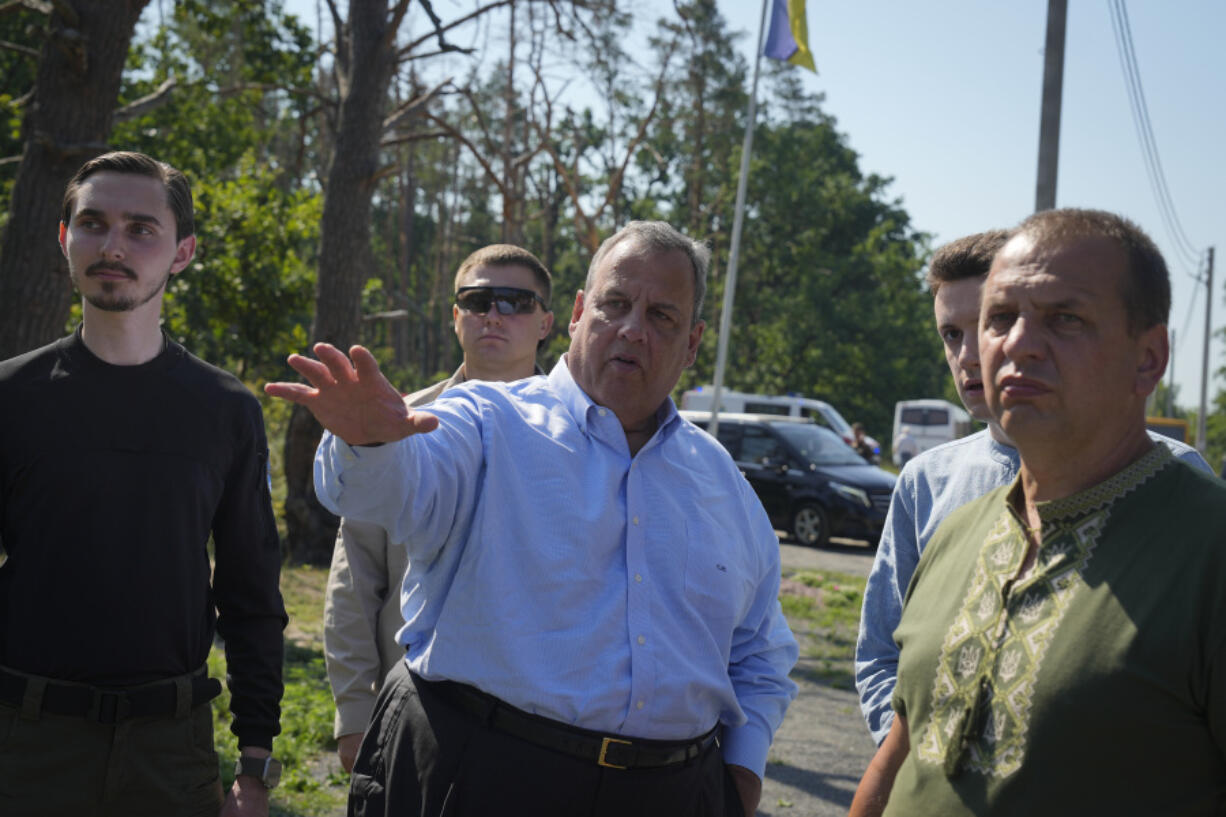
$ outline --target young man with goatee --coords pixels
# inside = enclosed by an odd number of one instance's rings
[[[82,323],[70,336],[0,364],[0,790],[0,815],[44,815],[264,817],[280,768],[269,754],[279,726],[284,609],[278,587],[280,548],[269,495],[267,446],[259,402],[236,378],[192,356],[158,326],[167,282],[188,268],[196,247],[191,190],[182,173],[141,153],[116,152],[88,161],[67,185],[59,234],[73,284],[82,296]],[[215,632],[225,639],[233,726],[241,752],[233,786],[223,801],[210,702],[221,690],[205,666]]]

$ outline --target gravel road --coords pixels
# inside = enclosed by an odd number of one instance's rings
[[[857,694],[798,677],[804,673],[793,673],[800,690],[775,737],[769,757],[761,802],[757,814],[763,817],[831,817],[846,815],[859,779],[876,749],[859,712]],[[815,549],[780,543],[784,569],[831,570],[867,577],[875,552],[863,542],[837,540],[826,548]],[[799,669],[803,670],[805,661],[802,657]]]

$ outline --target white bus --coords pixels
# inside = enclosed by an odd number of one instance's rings
[[[917,444],[919,453],[941,444],[970,434],[974,429],[973,419],[964,408],[944,400],[932,399],[897,401],[895,408],[893,431],[893,439],[897,439],[901,430],[905,426]],[[896,452],[894,458],[896,464],[901,464]]]

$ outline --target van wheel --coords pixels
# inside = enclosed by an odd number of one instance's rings
[[[795,510],[792,518],[791,531],[794,539],[801,545],[812,547],[822,547],[828,543],[830,533],[826,515],[822,508],[815,504],[808,503],[800,506]]]

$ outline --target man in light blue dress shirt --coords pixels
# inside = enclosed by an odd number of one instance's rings
[[[433,813],[445,803],[457,813],[712,815],[754,814],[770,741],[797,689],[788,677],[798,650],[778,604],[779,550],[774,531],[753,492],[717,441],[679,417],[669,394],[698,349],[708,250],[660,222],[633,222],[602,245],[574,302],[570,350],[547,377],[512,383],[468,383],[422,412],[409,412],[365,349],[354,346],[349,357],[322,343],[315,348],[319,361],[292,355],[289,363],[312,384],[269,384],[268,393],[308,405],[327,430],[316,457],[316,486],[322,502],[334,512],[374,522],[408,545],[411,568],[401,593],[407,663],[390,675],[354,767],[351,814]]]

